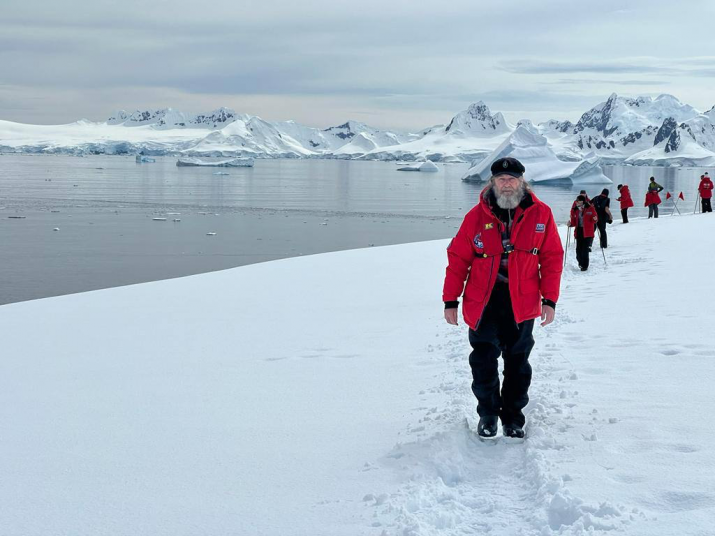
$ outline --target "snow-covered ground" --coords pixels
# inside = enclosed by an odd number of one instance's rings
[[[0,306],[0,483],[0,533],[10,535],[327,535],[565,535],[624,534],[648,536],[706,535],[715,533],[715,504],[712,384],[715,379],[715,352],[710,331],[714,281],[710,274],[715,249],[714,216],[693,215],[610,225],[607,265],[595,247],[589,272],[577,272],[571,246],[554,325],[536,329],[537,343],[531,359],[535,372],[527,414],[529,439],[523,444],[482,445],[473,433],[475,405],[470,389],[466,328],[447,326],[442,317],[441,293],[447,240],[301,257],[186,278]]]

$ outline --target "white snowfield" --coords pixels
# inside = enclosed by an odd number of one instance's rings
[[[534,375],[527,412],[529,440],[522,444],[482,445],[474,435],[475,402],[471,393],[466,328],[445,325],[440,298],[448,240],[299,257],[180,279],[0,306],[0,431],[0,533],[11,535],[300,535],[304,536],[407,535],[574,535],[705,536],[715,531],[715,446],[713,439],[715,360],[711,328],[715,216],[705,214],[610,225],[606,266],[596,246],[588,273],[578,272],[571,247],[554,325],[535,328],[537,343],[531,359]]]

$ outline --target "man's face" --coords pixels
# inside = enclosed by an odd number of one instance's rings
[[[511,196],[518,190],[523,179],[506,174],[496,175],[494,179],[495,189],[495,194],[500,195]]]
[[[493,177],[493,186],[494,192],[498,206],[503,209],[515,209],[521,201],[524,196],[525,188],[523,177],[515,177],[505,174],[500,174]]]
[[[577,200],[576,203],[576,205],[578,208],[582,208],[584,204],[585,203],[581,200]]]

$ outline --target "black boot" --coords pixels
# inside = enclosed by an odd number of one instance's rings
[[[488,439],[492,439],[496,438],[497,431],[498,427],[498,416],[487,416],[485,417],[481,417],[478,424],[478,435],[482,438]]]
[[[509,438],[522,439],[525,437],[525,433],[523,427],[517,424],[503,424],[503,433],[505,437]]]

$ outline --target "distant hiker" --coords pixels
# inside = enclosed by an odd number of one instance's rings
[[[589,264],[589,238],[592,239],[595,233],[595,229],[598,218],[595,208],[589,203],[583,195],[579,195],[576,199],[574,208],[571,211],[571,215],[568,227],[574,227],[574,236],[576,240],[576,258],[581,271],[587,271]]]
[[[583,195],[587,203],[591,203],[591,200],[587,194],[585,190],[580,190],[579,195]],[[572,209],[576,207],[576,200],[574,200],[572,204]]]
[[[586,204],[587,203],[591,203],[591,199],[590,199],[585,190],[581,189],[578,195],[582,195],[585,199]],[[594,238],[592,235],[587,241],[588,249],[590,253],[591,249],[593,242]],[[574,200],[572,204],[571,210],[572,210],[577,207],[576,206],[576,200]]]
[[[600,244],[601,248],[607,248],[607,238],[606,225],[611,224],[613,220],[610,208],[609,190],[604,188],[601,193],[601,194],[593,198],[591,202],[596,211],[598,219],[597,226],[599,230]]]
[[[501,158],[492,164],[490,181],[481,193],[479,203],[467,213],[456,235],[447,248],[448,262],[443,290],[444,316],[449,324],[457,325],[459,297],[463,295],[462,313],[469,330],[469,339],[472,349],[469,360],[473,378],[472,390],[478,401],[477,412],[480,417],[477,431],[480,438],[495,439],[500,417],[505,437],[524,438],[525,417],[522,411],[527,404],[532,372],[528,359],[534,344],[532,333],[535,318],[541,317],[541,327],[553,322],[558,298],[563,259],[563,247],[550,208],[536,197],[524,178],[525,167],[515,158]],[[500,393],[498,362],[500,353],[504,361],[504,379]]]
[[[628,223],[628,208],[633,207],[634,205],[628,186],[619,184],[617,187],[620,195],[617,199],[620,203],[621,212],[623,223]]]
[[[658,206],[661,202],[660,196],[658,195],[664,188],[656,182],[654,177],[650,177],[650,181],[647,192],[645,200],[645,206],[647,206],[649,210],[648,218],[650,219],[651,217],[658,218]]]
[[[712,212],[711,204],[711,200],[713,187],[713,183],[707,173],[701,176],[701,180],[698,188],[699,194],[701,198],[702,212]]]

